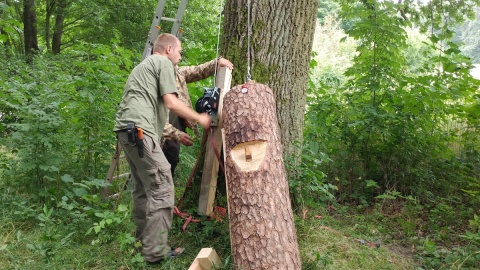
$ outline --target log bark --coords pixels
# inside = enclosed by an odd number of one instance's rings
[[[226,169],[232,254],[237,269],[301,269],[301,265],[289,194],[289,189],[282,157],[282,147],[276,111],[274,95],[271,89],[264,85],[251,82],[243,86],[237,86],[231,89],[225,97],[223,111],[224,130],[225,134]]]

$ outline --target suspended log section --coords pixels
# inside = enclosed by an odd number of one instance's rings
[[[252,82],[232,88],[225,96],[223,106],[223,120],[226,165],[225,166],[227,183],[230,232],[233,260],[239,269],[301,269],[301,265],[289,194],[288,184],[282,157],[282,148],[276,111],[274,96],[271,89],[264,85]]]

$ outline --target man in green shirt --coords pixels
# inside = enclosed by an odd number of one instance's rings
[[[181,42],[172,34],[162,34],[155,41],[152,55],[147,58],[134,68],[127,80],[120,105],[116,115],[114,130],[123,149],[131,170],[133,207],[133,217],[136,224],[136,239],[142,242],[142,255],[147,263],[156,263],[168,257],[176,256],[183,252],[183,248],[171,248],[168,244],[168,232],[172,224],[174,201],[174,187],[169,164],[164,155],[160,146],[161,134],[167,121],[168,109],[183,118],[198,123],[207,129],[210,125],[210,118],[207,113],[199,114],[186,106],[177,96],[174,67],[181,59]],[[143,158],[138,149],[141,145],[129,141],[127,127],[131,123],[143,130]]]

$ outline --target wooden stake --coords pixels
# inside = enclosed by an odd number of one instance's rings
[[[218,113],[218,127],[211,127],[212,131],[208,133],[202,178],[200,190],[198,209],[200,213],[207,215],[211,215],[213,211],[216,188],[218,175],[219,163],[214,150],[216,148],[219,155],[221,155],[222,149],[222,145],[221,128],[223,125],[222,113],[223,107],[223,99],[226,93],[230,90],[231,78],[231,70],[223,66],[217,73],[216,84],[215,86],[221,88]],[[212,146],[212,141],[215,146]]]
[[[245,158],[246,162],[248,162],[252,161],[252,152],[250,148],[249,147],[245,147]]]
[[[225,179],[226,187],[227,205],[227,213],[231,212],[230,211],[230,206],[228,198],[229,198],[229,194],[228,185],[229,187],[228,180],[228,173],[227,168],[228,167],[224,166],[225,170]],[[223,127],[221,130],[223,143],[225,142],[225,131]],[[223,144],[223,152],[226,153],[226,144],[224,143]],[[224,159],[223,161],[225,165],[226,163],[226,156],[224,153]],[[229,230],[231,233],[231,224],[229,221]],[[230,235],[230,244],[232,247],[232,238]]]
[[[115,171],[115,169],[118,165],[119,164],[119,160],[122,149],[119,141],[117,139],[116,148],[116,149],[110,165],[109,170],[107,174],[106,181],[107,183],[111,183],[114,178],[113,175]],[[108,187],[103,187],[101,191],[101,196],[102,198],[106,198],[108,195]]]

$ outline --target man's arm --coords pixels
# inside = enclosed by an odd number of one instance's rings
[[[178,98],[186,104],[191,104],[191,102],[186,84],[192,82],[204,79],[214,74],[215,60],[213,60],[197,66],[187,66],[179,67],[177,71],[177,84]],[[193,143],[193,139],[189,135],[182,131],[177,129],[170,124],[167,123],[163,131],[163,136],[164,138],[177,140],[181,143],[187,146],[191,145]],[[224,67],[233,68],[233,64],[226,59],[220,57],[217,63],[218,67]],[[193,130],[197,137],[200,135],[197,128],[195,122],[186,120],[185,123],[187,127]]]
[[[180,100],[177,98],[176,94],[166,94],[162,96],[165,106],[173,112],[182,118],[196,122],[197,122],[201,125],[206,129],[210,128],[211,120],[208,114],[204,113],[200,114],[191,109]]]
[[[179,67],[177,72],[183,75],[185,79],[185,83],[189,83],[198,81],[206,78],[214,74],[215,68],[215,60],[213,60],[197,66],[183,66]]]
[[[165,125],[163,132],[163,138],[171,140],[176,140],[186,146],[190,146],[193,145],[193,140],[188,134],[177,129],[169,123],[167,122]]]
[[[194,82],[200,80],[204,79],[214,74],[215,66],[215,60],[213,60],[197,66],[179,67],[177,73],[177,87],[180,92],[182,92],[178,94],[184,95],[184,102],[190,102],[188,91],[186,88],[186,83]],[[177,129],[171,125],[172,124],[167,123],[163,131],[163,137],[169,139],[174,139],[187,146],[193,145],[193,140],[188,134]],[[217,62],[218,67],[227,67],[233,70],[233,64],[225,58],[220,57]],[[186,121],[187,126],[193,130],[198,135],[198,131],[195,126],[194,121]],[[175,113],[175,109],[171,111]],[[178,114],[181,118],[182,116]]]
[[[215,74],[215,59],[200,65],[196,66],[191,66],[179,67],[178,72],[182,73],[185,78],[186,83],[195,82],[206,78]],[[222,67],[226,67],[233,70],[233,64],[228,60],[222,57],[219,57],[217,63],[218,68]]]

